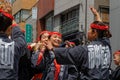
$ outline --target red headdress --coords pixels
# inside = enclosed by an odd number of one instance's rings
[[[110,28],[106,25],[102,26],[97,24],[92,23],[90,26],[92,28],[98,29],[101,30],[108,30]]]
[[[120,50],[119,50],[115,52],[113,53],[115,54],[119,54],[120,56]]]
[[[11,19],[12,21],[14,19],[12,15],[6,12],[5,12],[1,9],[0,8],[0,13],[1,13],[5,16]]]
[[[51,35],[55,34],[59,36],[60,37],[62,37],[62,34],[58,32],[54,32],[56,31],[52,32],[51,31]]]

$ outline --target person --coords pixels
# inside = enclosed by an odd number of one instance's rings
[[[24,51],[23,47],[26,46],[25,38],[24,38],[23,34],[18,26],[14,20],[13,16],[7,12],[2,9],[0,9],[0,51],[1,49],[0,54],[0,58],[1,56],[0,61],[0,80],[18,80],[18,65],[20,57],[23,55],[23,51]],[[11,35],[11,39],[8,38],[9,35]]]
[[[83,80],[109,80],[109,71],[111,64],[111,48],[109,39],[111,36],[110,32],[109,31],[109,26],[108,26],[102,22],[100,21],[95,21],[92,23],[91,24],[87,34],[87,38],[91,42],[83,46],[80,45],[72,48],[54,48],[51,43],[52,42],[48,41],[46,42],[46,46],[49,50],[53,52],[56,60],[59,64],[73,64],[79,66],[77,70],[81,72],[80,79]]]
[[[61,65],[56,62],[56,59],[54,59],[52,53],[50,52],[49,52],[52,59],[53,57],[53,62],[51,63],[49,69],[48,67],[47,73],[45,79],[46,80],[77,80],[77,70],[75,66],[73,65]],[[57,48],[58,46],[59,48],[62,41],[62,34],[58,32],[55,31],[50,33],[52,34],[49,36],[49,40],[50,40],[53,46]],[[73,45],[73,43],[71,42],[66,41],[67,46],[65,47],[72,47]]]
[[[45,59],[44,61],[44,55],[43,57],[45,50],[45,46],[43,45],[45,41],[47,41],[50,34],[50,31],[42,31],[40,34],[39,38],[38,39],[37,43],[33,43],[31,46],[31,48],[33,51],[31,61],[32,61],[32,65],[34,69],[34,75],[32,79],[33,80],[42,79],[44,70],[45,70],[45,62],[44,64]]]
[[[69,73],[67,72],[68,71],[64,69],[69,69],[67,67],[69,66],[65,67],[62,65],[57,64],[56,60],[53,59],[51,55],[48,54],[44,56],[46,57],[42,58],[40,58],[40,54],[41,54],[40,52],[38,58],[34,58],[39,60],[37,62],[37,64],[35,60],[34,64],[35,62],[39,68],[37,69],[41,68],[40,69],[42,68],[43,72],[39,72],[39,74],[37,74],[31,79],[34,80],[40,79],[43,80],[52,80],[50,79],[55,80],[69,80],[64,78],[68,78],[68,75],[67,76],[65,75]],[[43,34],[41,35],[40,39],[40,43],[42,40],[42,42],[49,39],[48,38],[50,38],[50,41],[51,39],[53,45],[55,46],[53,47],[59,47],[60,43],[61,45],[62,38],[61,34],[58,32],[50,32],[50,33],[49,37],[46,37],[46,39],[43,40],[42,38],[44,37],[42,37],[43,35],[46,36]],[[69,79],[70,77],[74,78],[76,76],[72,76],[72,75],[74,72],[73,73],[72,72],[70,76],[69,74]],[[74,69],[74,67],[70,67],[70,70],[73,71]],[[50,53],[46,50],[44,51],[45,53],[43,54],[48,53]],[[47,31],[44,31],[40,33],[45,33]],[[43,69],[43,65],[45,65],[47,66],[44,66],[44,69]],[[37,70],[39,71],[41,70]],[[70,71],[68,72],[70,73]],[[42,54],[41,56],[42,57]],[[47,63],[44,63],[45,62]]]
[[[112,72],[111,79],[112,80],[120,80],[120,50],[116,51],[115,51],[113,55],[114,56],[114,60],[113,58],[115,64],[117,65],[116,69]]]
[[[25,48],[23,49],[25,49],[23,53],[25,54],[20,58],[18,66],[19,66],[18,71],[18,80],[30,80],[32,77],[34,73],[33,74],[33,70],[31,66],[31,49],[30,51],[28,47],[27,49],[27,45],[23,47]]]

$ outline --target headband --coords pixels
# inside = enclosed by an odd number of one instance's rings
[[[120,54],[120,50],[119,50],[114,53],[115,54]]]
[[[1,13],[5,16],[11,19],[12,20],[14,20],[13,16],[10,14],[6,12],[5,12],[1,9],[0,8],[0,13]]]
[[[58,32],[51,32],[51,35],[54,35],[55,34],[59,36],[60,37],[62,37],[62,34]]]
[[[98,29],[101,30],[108,30],[109,28],[109,27],[105,25],[103,26],[96,24],[93,23],[89,26],[92,28]]]

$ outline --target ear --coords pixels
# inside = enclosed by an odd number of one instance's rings
[[[99,37],[98,36],[97,30],[93,29],[95,30],[91,33],[93,33],[93,37],[95,38]]]
[[[10,25],[10,28],[9,26],[5,32],[8,36],[11,35],[12,27]]]

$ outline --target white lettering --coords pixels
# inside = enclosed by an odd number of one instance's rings
[[[11,43],[3,42],[0,38],[0,68],[9,69],[13,69],[14,59],[14,42],[9,42]]]
[[[89,65],[90,70],[91,69],[96,68],[101,68],[99,67],[104,68],[108,68],[110,64],[110,50],[108,46],[96,45],[88,45],[88,51]]]

